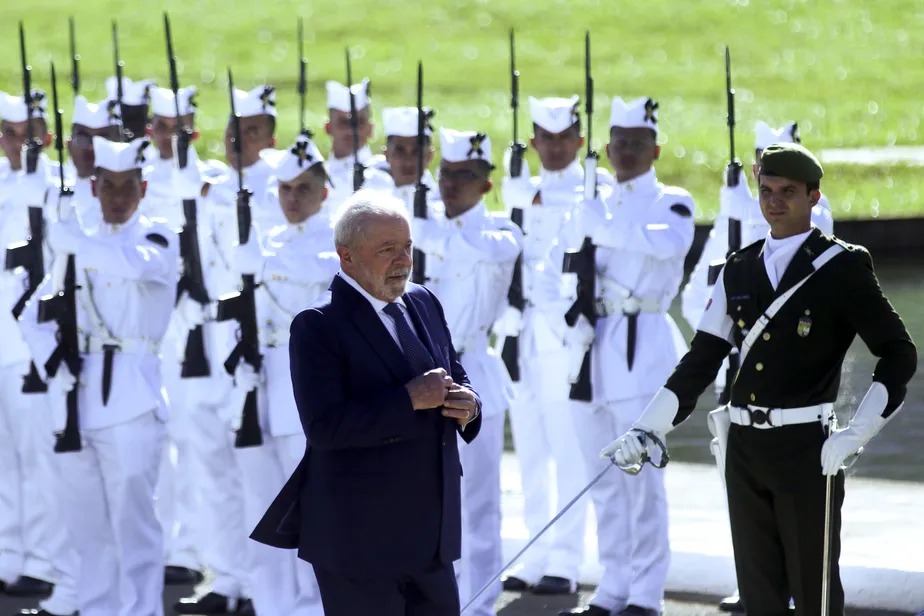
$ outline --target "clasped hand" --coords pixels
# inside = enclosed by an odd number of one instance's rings
[[[477,415],[477,405],[475,395],[468,389],[456,384],[444,369],[438,368],[429,371],[411,380],[406,386],[414,411],[443,407],[441,413],[445,417],[455,419],[462,427]]]

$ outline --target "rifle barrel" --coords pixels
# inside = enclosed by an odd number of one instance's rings
[[[79,92],[80,79],[79,76],[79,66],[80,56],[76,50],[75,20],[72,15],[69,19],[69,28],[70,52],[72,63],[71,83],[72,89],[75,95]]]

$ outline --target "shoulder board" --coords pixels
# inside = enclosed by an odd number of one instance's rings
[[[742,257],[754,255],[758,254],[762,248],[765,241],[763,238],[750,244],[731,254],[729,258],[731,261],[736,262]],[[734,257],[740,258],[738,260]]]
[[[868,252],[864,246],[856,244],[852,244],[845,241],[839,238],[832,236],[828,236],[830,240],[839,245],[849,252]]]
[[[692,217],[693,213],[691,208],[688,204],[681,202],[676,202],[669,207],[670,211],[684,218]]]
[[[159,246],[166,248],[169,244],[169,242],[165,236],[159,233],[149,233],[145,235],[145,239]]]

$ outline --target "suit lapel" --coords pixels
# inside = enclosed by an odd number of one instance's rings
[[[772,302],[775,292],[769,279],[764,261],[764,252],[766,243],[765,241],[751,265],[752,280],[756,283],[757,287],[755,291],[759,306],[761,311],[765,310]]]
[[[418,336],[427,348],[430,354],[437,366],[449,370],[449,366],[444,365],[441,360],[442,356],[431,337],[429,328],[424,320],[424,316],[427,312],[427,307],[416,297],[410,293],[406,293],[403,298]]]
[[[796,252],[782,276],[776,291],[776,296],[781,295],[815,270],[813,262],[823,251],[827,243],[825,236],[816,227]]]
[[[332,297],[340,297],[346,305],[353,322],[369,345],[395,377],[406,382],[412,378],[406,358],[394,340],[369,302],[348,283],[336,275],[331,285]]]

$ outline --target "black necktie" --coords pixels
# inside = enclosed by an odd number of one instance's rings
[[[432,357],[422,342],[414,332],[398,304],[390,303],[382,310],[394,320],[397,332],[398,340],[412,371],[415,376],[420,375],[436,367]]]

